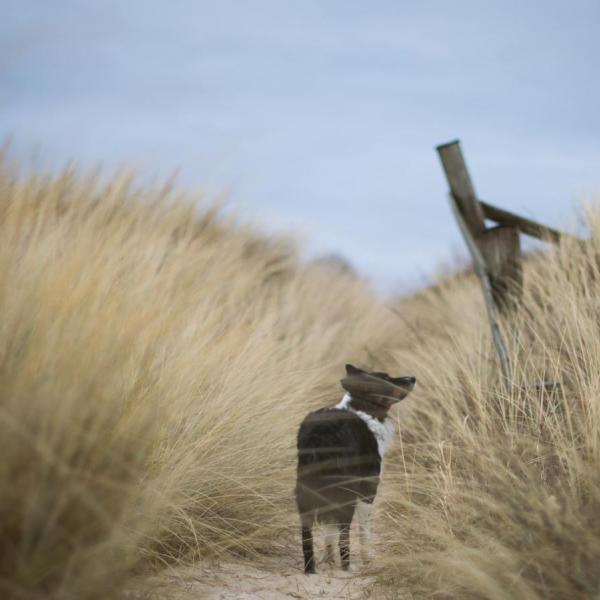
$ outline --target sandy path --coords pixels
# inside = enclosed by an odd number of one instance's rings
[[[127,595],[132,600],[281,600],[299,599],[358,600],[389,598],[389,590],[376,589],[374,577],[365,574],[360,559],[355,554],[350,571],[343,571],[340,566],[317,564],[317,574],[305,576],[302,571],[301,548],[291,544],[282,544],[281,551],[277,557],[264,558],[259,561],[245,562],[230,561],[206,562],[192,566],[166,571],[144,582],[143,588],[130,591]],[[319,555],[320,546],[316,547],[316,555]]]
[[[223,563],[186,568],[158,578],[147,586],[145,592],[135,593],[132,597],[147,600],[190,600],[194,599],[221,600],[279,600],[302,599],[355,600],[372,598],[373,579],[354,572],[345,572],[338,568],[322,569],[317,575],[303,576],[297,565],[293,567],[280,562],[260,565],[249,563]]]

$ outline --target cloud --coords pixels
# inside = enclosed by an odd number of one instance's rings
[[[132,161],[152,173],[168,175],[181,165],[181,182],[195,186],[209,180],[214,188],[235,188],[234,201],[245,215],[264,215],[270,227],[298,227],[308,237],[309,251],[341,252],[384,287],[431,270],[459,239],[446,205],[445,184],[432,146],[460,135],[478,191],[488,199],[557,225],[571,214],[575,194],[600,188],[597,107],[600,84],[594,74],[600,47],[596,30],[600,8],[594,2],[557,2],[541,7],[514,2],[401,3],[388,1],[373,5],[353,1],[285,3],[195,2],[23,2],[12,4],[0,25],[4,61],[0,65],[0,137],[12,133],[20,151],[36,145],[42,157],[58,165],[71,158],[85,165]]]

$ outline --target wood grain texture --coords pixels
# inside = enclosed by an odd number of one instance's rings
[[[455,199],[458,207],[472,235],[477,236],[485,230],[485,216],[477,198],[460,146],[460,142],[458,140],[437,146],[437,151],[450,187],[450,192]]]
[[[503,313],[509,312],[517,306],[522,294],[523,275],[521,254],[520,235],[516,228],[501,225],[485,231],[477,240],[478,245],[485,260],[494,300],[497,307]]]

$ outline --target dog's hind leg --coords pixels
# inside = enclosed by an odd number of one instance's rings
[[[304,570],[305,574],[315,574],[315,567],[312,528],[314,521],[312,514],[311,514],[301,516],[301,523],[302,545],[304,561]]]
[[[349,570],[350,560],[350,527],[355,510],[355,500],[351,501],[338,512],[338,524],[340,535],[339,545],[342,568],[345,570]]]
[[[339,544],[341,561],[342,567],[345,571],[349,569],[350,561],[350,522],[339,523],[340,539]]]
[[[356,512],[358,522],[361,558],[365,564],[369,561],[369,553],[371,541],[372,525],[372,518],[373,506],[372,502],[357,501]]]

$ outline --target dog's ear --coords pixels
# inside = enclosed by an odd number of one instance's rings
[[[347,375],[351,376],[352,375],[357,375],[361,374],[366,373],[365,371],[356,367],[351,364],[346,364],[345,367]]]
[[[396,385],[412,389],[416,382],[416,378],[413,376],[404,376],[402,377],[394,378],[390,378],[390,381]]]

